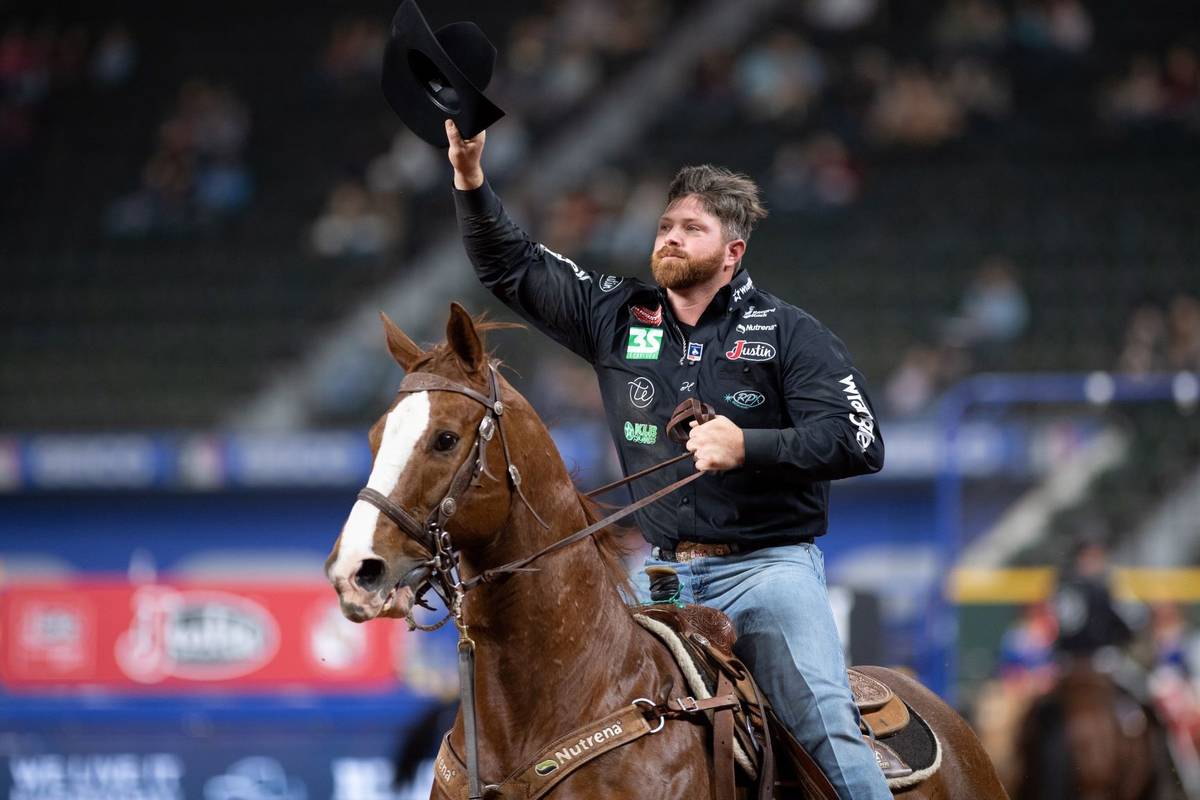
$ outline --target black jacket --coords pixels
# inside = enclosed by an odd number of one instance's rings
[[[842,342],[811,315],[757,288],[743,268],[719,291],[689,337],[684,335],[661,288],[636,279],[590,272],[530,239],[510,219],[487,184],[470,192],[455,191],[460,227],[468,254],[483,284],[524,319],[592,364],[597,374],[611,432],[626,475],[683,452],[683,446],[669,440],[664,430],[674,408],[691,394],[712,405],[744,430],[746,461],[742,468],[705,476],[637,514],[637,523],[650,543],[671,549],[678,540],[738,543],[754,547],[803,541],[826,533],[829,481],[880,470],[885,452],[862,375],[855,369]],[[640,498],[693,471],[688,459],[635,482],[634,495]]]

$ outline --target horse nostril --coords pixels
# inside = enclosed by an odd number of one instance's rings
[[[368,559],[363,561],[354,578],[355,583],[365,591],[374,592],[380,589],[385,573],[385,565],[381,559]]]

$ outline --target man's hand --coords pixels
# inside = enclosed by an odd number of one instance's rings
[[[445,125],[449,145],[448,158],[454,169],[454,187],[463,191],[475,189],[483,184],[484,176],[481,166],[481,159],[487,131],[482,131],[472,139],[463,139],[455,123],[447,118]]]
[[[745,461],[744,436],[741,429],[725,416],[718,415],[702,425],[693,420],[690,425],[690,435],[686,444],[687,450],[694,454],[696,468],[700,471],[724,471],[742,466]]]

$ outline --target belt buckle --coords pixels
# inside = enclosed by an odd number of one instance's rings
[[[723,543],[681,542],[677,546],[675,552],[678,562],[690,561],[701,557],[729,555],[733,550],[731,545]]]

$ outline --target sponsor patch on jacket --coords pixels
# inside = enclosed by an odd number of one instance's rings
[[[663,312],[661,304],[653,309],[642,306],[634,305],[630,307],[630,312],[633,317],[646,325],[661,326],[663,321]]]
[[[701,361],[704,346],[703,343],[692,342],[688,341],[687,347],[686,358],[690,361]]]
[[[737,332],[744,334],[749,332],[764,331],[775,331],[779,325],[775,324],[765,325],[767,324],[739,323],[736,327]]]
[[[776,348],[769,343],[750,341],[740,339],[735,341],[731,350],[725,353],[726,358],[730,360],[767,361],[773,359],[776,354]]]
[[[653,383],[646,377],[639,376],[633,380],[628,382],[630,388],[629,393],[629,397],[631,404],[640,409],[647,408],[653,400],[655,395],[655,388]]]
[[[635,360],[656,360],[660,354],[663,332],[661,328],[634,327],[630,327],[625,355],[626,359]]]
[[[734,393],[725,395],[725,401],[737,407],[743,409],[752,409],[762,405],[765,401],[765,396],[761,393],[753,390],[741,389]]]
[[[736,304],[745,296],[747,295],[754,285],[752,279],[747,276],[746,281],[732,292],[732,302]]]
[[[749,305],[742,315],[742,319],[759,318],[767,317],[767,315],[776,311],[775,307],[759,310],[753,305]]]
[[[648,445],[656,444],[658,429],[657,425],[645,423],[637,423],[626,421],[624,424],[624,435],[626,440],[633,443]]]
[[[611,275],[602,275],[598,284],[602,292],[610,292],[619,286],[623,281],[623,277]]]
[[[849,414],[849,419],[856,429],[856,440],[862,451],[866,450],[875,442],[875,429],[873,416],[854,380],[852,375],[848,375],[838,382],[843,385],[843,390],[853,411],[858,412]]]
[[[548,254],[570,267],[577,278],[582,282],[591,281],[593,277],[583,270],[571,259],[550,249],[543,244],[536,244],[543,252]]]

